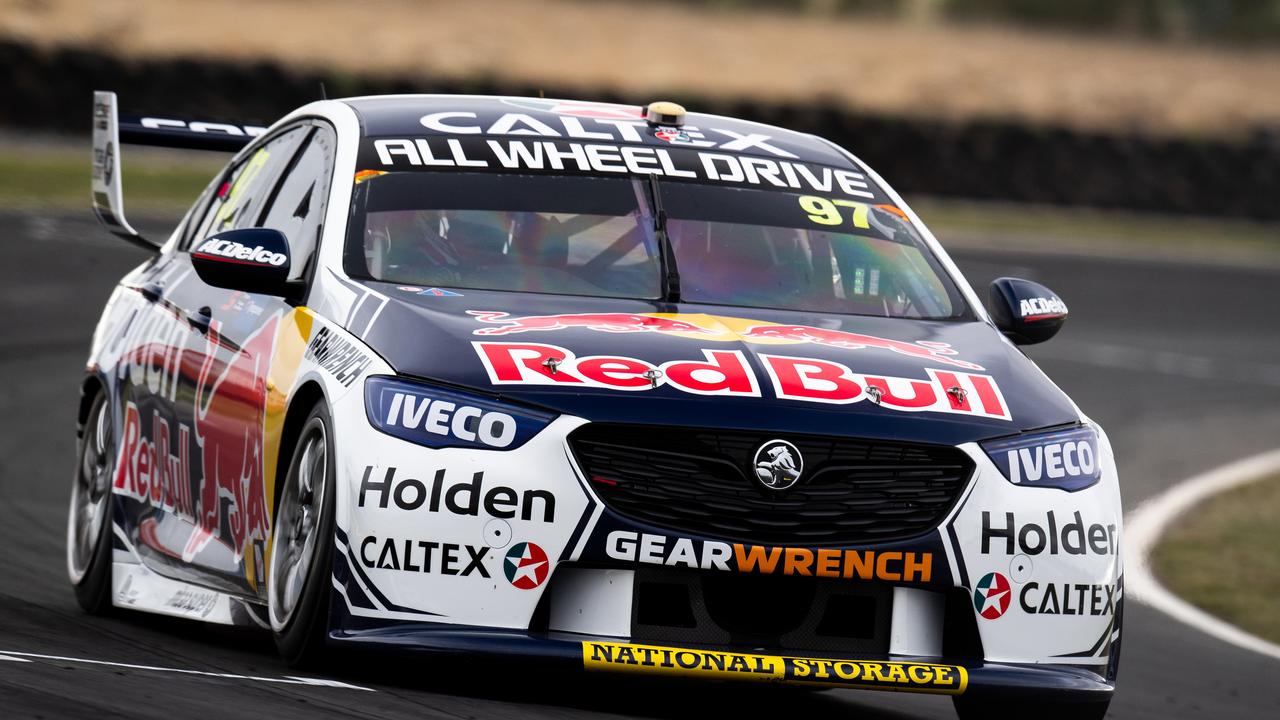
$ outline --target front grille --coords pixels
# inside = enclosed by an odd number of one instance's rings
[[[688,533],[763,544],[848,545],[890,541],[918,536],[935,528],[955,503],[974,467],[966,454],[952,447],[831,437],[608,424],[587,424],[570,435],[570,442],[580,466],[605,504],[615,512],[637,521]],[[764,488],[755,478],[753,470],[756,449],[773,438],[792,442],[803,456],[803,472],[795,486],[781,492]]]
[[[631,639],[639,643],[716,646],[748,650],[761,648],[793,652],[817,651],[882,655],[888,651],[893,588],[883,584],[851,583],[837,579],[695,571],[664,568],[639,568],[634,574]]]

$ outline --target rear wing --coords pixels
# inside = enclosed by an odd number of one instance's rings
[[[166,147],[231,152],[237,151],[266,131],[264,127],[230,122],[190,120],[153,116],[120,116],[115,92],[95,91],[93,111],[91,197],[93,210],[99,221],[112,233],[138,246],[155,252],[159,245],[142,237],[128,222],[124,214],[121,175],[120,142]]]

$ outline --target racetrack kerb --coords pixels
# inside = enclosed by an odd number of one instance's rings
[[[1172,524],[1152,554],[1152,562],[1156,575],[1167,587],[1185,600],[1217,617],[1268,640],[1280,643],[1280,473],[1266,479],[1230,490],[1212,498],[1183,515]]]

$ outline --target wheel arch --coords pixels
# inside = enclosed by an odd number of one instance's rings
[[[80,397],[78,403],[76,433],[80,437],[87,422],[89,413],[94,399],[99,392],[105,391],[106,385],[101,377],[95,373],[91,372],[86,374],[80,385]]]
[[[288,405],[282,430],[277,459],[271,511],[274,523],[280,497],[289,468],[290,458],[305,421],[311,410],[318,401],[327,399],[320,383],[314,380],[308,380],[298,387]]]

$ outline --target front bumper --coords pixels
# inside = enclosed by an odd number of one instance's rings
[[[566,439],[584,420],[562,415],[518,450],[427,449],[381,433],[369,426],[358,392],[349,394],[336,407],[339,483],[331,640],[338,644],[420,652],[457,652],[555,659],[584,669],[956,694],[1059,692],[1064,700],[1098,700],[1113,690],[1122,588],[1119,493],[1110,448],[1102,439],[1102,481],[1078,492],[1012,485],[975,443],[960,446],[976,466],[968,486],[937,530],[907,541],[845,548],[807,548],[743,545],[633,522],[606,507],[578,466]],[[811,634],[762,638],[723,626],[701,633],[707,614],[693,609],[700,632],[646,632],[637,613],[639,580],[656,571],[722,578],[759,576],[881,591],[877,625],[856,643],[833,644]],[[602,643],[630,660],[643,647],[687,650],[684,664],[618,662],[598,653]],[[756,670],[738,675],[721,669],[734,661]],[[762,615],[777,611],[768,601],[757,604]],[[949,640],[959,628],[968,631],[963,643]],[[803,619],[813,627],[823,618]]]
[[[850,657],[811,652],[803,657],[735,652],[712,648],[647,646],[618,642],[616,638],[560,634],[537,635],[518,631],[421,623],[398,623],[376,627],[343,630],[330,635],[334,645],[416,656],[433,655],[477,655],[515,660],[542,661],[591,672],[619,672],[644,675],[752,682],[774,682],[813,687],[834,687],[957,695],[987,695],[1014,698],[1024,695],[1064,702],[1088,702],[1106,700],[1114,690],[1114,684],[1088,667],[971,661],[953,662],[945,658],[886,655]]]

